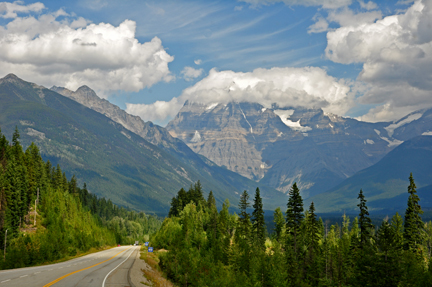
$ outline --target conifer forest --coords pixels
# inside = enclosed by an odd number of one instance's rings
[[[231,214],[227,211],[231,204],[226,199],[221,210],[217,210],[212,192],[205,201],[203,197],[202,188],[199,182],[186,191],[182,188],[172,200],[169,216],[163,223],[161,228],[151,240],[152,245],[169,251],[160,253],[160,264],[169,279],[180,286],[432,286],[431,246],[432,242],[432,222],[423,222],[421,218],[422,213],[412,173],[408,189],[409,197],[405,215],[396,213],[392,218],[385,218],[379,226],[373,226],[368,212],[367,201],[361,189],[358,195],[358,216],[353,218],[343,215],[342,225],[337,224],[329,226],[315,214],[315,206],[313,201],[308,208],[303,206],[303,201],[296,183],[291,186],[285,214],[279,207],[274,212],[274,231],[269,235],[266,230],[262,200],[258,187],[252,199],[246,190],[241,196],[238,204],[239,214]]]
[[[162,223],[158,218],[116,206],[111,201],[104,198],[100,198],[88,192],[86,185],[81,188],[77,187],[77,180],[74,175],[69,181],[59,166],[53,167],[49,161],[44,162],[36,145],[32,144],[24,151],[20,143],[20,132],[16,129],[10,144],[0,131],[0,246],[4,247],[0,264],[0,269],[6,269],[37,265],[63,259],[89,251],[122,244],[131,244],[137,240],[142,242],[145,235],[156,231]]]

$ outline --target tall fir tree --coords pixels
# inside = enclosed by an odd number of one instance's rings
[[[258,187],[256,190],[253,207],[254,209],[252,215],[252,232],[255,243],[255,247],[264,251],[265,249],[265,238],[266,228],[265,224],[263,206],[262,199],[260,195],[260,191]]]
[[[303,210],[304,212],[303,205],[303,201],[296,183],[296,181],[291,188],[289,194],[289,199],[287,204],[286,221],[286,229],[288,233],[292,236],[292,243],[295,253],[297,253],[298,243],[298,238],[300,234],[301,224],[304,217]]]
[[[243,236],[244,238],[249,239],[250,235],[250,216],[246,209],[250,207],[249,199],[249,195],[248,193],[245,189],[241,196],[240,195],[239,208],[240,212],[239,217],[239,235]]]
[[[276,240],[280,243],[282,239],[284,227],[285,225],[285,220],[282,212],[279,206],[274,212],[273,217],[275,218],[273,219],[274,225],[274,235]]]
[[[365,245],[369,243],[371,236],[371,229],[373,228],[371,218],[370,220],[368,209],[366,205],[367,200],[366,200],[364,195],[362,189],[361,189],[358,196],[358,199],[360,199],[360,203],[356,206],[358,206],[360,210],[359,216],[360,238],[360,246],[361,248],[365,246]]]
[[[424,224],[420,216],[423,212],[419,203],[420,199],[417,194],[416,187],[413,177],[411,172],[409,179],[408,194],[409,192],[408,205],[405,213],[404,230],[404,250],[413,250],[417,252],[422,243],[422,236],[423,228]]]
[[[207,201],[207,207],[211,209],[216,208],[216,201],[212,191],[210,191],[209,194]]]
[[[308,216],[306,224],[306,235],[308,246],[308,250],[310,254],[315,254],[317,251],[319,247],[319,241],[321,238],[319,223],[316,216],[315,211],[314,203],[312,201],[311,203],[308,212]]]

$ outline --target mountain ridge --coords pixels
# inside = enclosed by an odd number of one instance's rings
[[[41,149],[43,157],[50,160],[55,166],[59,162],[68,176],[75,174],[88,184],[88,189],[100,196],[111,198],[115,203],[138,210],[166,212],[170,201],[175,192],[182,187],[186,187],[200,179],[205,189],[212,189],[219,204],[226,198],[236,202],[238,196],[235,192],[240,193],[243,189],[254,190],[257,184],[234,173],[219,167],[205,164],[200,157],[196,155],[202,162],[202,166],[193,166],[182,160],[181,156],[172,154],[156,146],[107,117],[75,101],[43,87],[22,80],[15,76],[9,76],[0,81],[0,100],[3,104],[0,108],[0,124],[5,134],[11,134],[16,125],[21,132],[23,145],[27,146],[34,140]],[[263,187],[264,191],[268,191],[266,201],[274,201],[273,196],[279,196],[278,192],[270,188]]]

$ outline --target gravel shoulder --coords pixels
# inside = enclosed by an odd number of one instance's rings
[[[143,276],[143,272],[140,270],[150,270],[152,269],[144,260],[140,259],[141,252],[142,251],[138,250],[135,255],[135,260],[133,265],[129,273],[129,277],[132,287],[151,286],[152,286],[152,283]]]

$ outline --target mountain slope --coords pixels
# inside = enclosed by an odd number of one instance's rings
[[[33,140],[41,149],[42,156],[55,164],[59,163],[69,176],[75,174],[86,183],[90,191],[100,196],[110,198],[114,203],[140,210],[163,212],[167,211],[172,196],[182,187],[186,187],[199,179],[206,190],[212,189],[219,202],[227,198],[234,202],[238,201],[238,194],[244,189],[255,190],[256,183],[219,167],[210,166],[200,159],[203,164],[199,173],[196,168],[177,157],[161,149],[103,115],[55,92],[40,86],[22,80],[13,75],[9,75],[0,80],[0,125],[4,134],[11,134],[16,125],[21,132],[22,144],[27,147]],[[264,188],[267,192],[267,201],[279,201],[279,193],[269,188]]]
[[[369,209],[373,211],[377,211],[385,209],[397,210],[406,208],[407,198],[407,187],[409,183],[408,178],[412,171],[417,187],[420,188],[432,184],[432,140],[432,136],[419,136],[405,142],[390,152],[381,160],[377,163],[357,173],[337,186],[326,192],[305,200],[306,205],[313,201],[316,203],[317,212],[337,212],[341,211],[352,212],[356,212],[358,201],[357,196],[361,188],[367,200]],[[423,202],[431,206],[429,198]]]
[[[271,110],[255,103],[240,103],[232,102],[225,105],[216,103],[209,105],[187,102],[166,128],[174,136],[182,140],[194,151],[205,156],[216,163],[262,184],[273,187],[286,193],[295,181],[299,185],[304,198],[319,194],[341,182],[358,171],[375,163],[401,142],[384,136],[388,123],[368,123],[324,113],[321,109],[280,108],[275,105]]]

